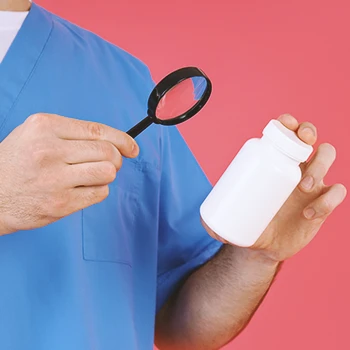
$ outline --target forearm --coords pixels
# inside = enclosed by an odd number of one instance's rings
[[[234,338],[247,324],[267,292],[278,270],[278,264],[269,260],[265,260],[258,254],[246,249],[229,246],[224,246],[222,250],[209,262],[191,275],[180,289],[163,308],[157,317],[156,332],[156,342],[160,350],[185,350],[189,349],[204,350],[211,350],[218,349]]]

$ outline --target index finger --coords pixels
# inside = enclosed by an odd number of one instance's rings
[[[55,115],[52,119],[52,129],[56,136],[62,139],[69,140],[74,140],[107,141],[113,144],[120,152],[124,157],[134,157],[138,155],[139,149],[137,144],[134,139],[124,132],[101,123],[86,121]]]

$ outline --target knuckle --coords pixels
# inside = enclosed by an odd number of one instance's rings
[[[37,113],[28,117],[26,121],[29,125],[36,127],[43,127],[47,125],[49,118],[50,117],[46,114],[42,113]]]
[[[108,162],[106,162],[103,171],[107,181],[109,182],[113,182],[115,180],[116,176],[116,168],[112,163]]]
[[[112,145],[108,142],[103,141],[103,142],[100,143],[100,149],[101,153],[105,156],[103,157],[108,160],[112,160],[114,156],[114,150]]]
[[[52,150],[48,143],[47,142],[43,140],[39,140],[39,141],[34,142],[29,149],[30,155],[35,164],[42,165],[50,160],[52,156]]]
[[[98,188],[91,191],[88,196],[89,201],[96,204],[101,202],[108,197],[109,193],[109,187],[107,184],[106,186],[102,186]]]
[[[83,170],[83,171],[87,177],[95,179],[100,177],[101,169],[102,168],[97,168],[93,166],[88,166],[87,168]]]
[[[89,135],[90,136],[95,139],[99,139],[103,137],[103,128],[101,124],[94,122],[87,122],[87,128]]]
[[[59,217],[63,215],[66,211],[67,207],[69,203],[68,198],[68,196],[61,194],[59,194],[52,198],[48,209],[49,211],[49,215],[53,217]]]
[[[83,176],[98,181],[96,182],[108,183],[113,182],[116,177],[116,170],[115,166],[111,163],[106,161],[107,162],[102,162],[97,166],[90,166],[85,169],[84,168],[85,176]]]
[[[100,189],[99,194],[99,198],[102,200],[106,199],[108,197],[109,193],[109,186],[105,185],[107,186],[102,186]]]

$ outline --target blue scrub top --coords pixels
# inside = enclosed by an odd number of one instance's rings
[[[199,206],[212,188],[181,136],[175,127],[152,126],[137,138],[141,154],[136,160],[125,160],[116,180],[110,186],[110,195],[106,200],[45,227],[0,237],[0,350],[149,350],[153,349],[155,314],[186,275],[212,257],[222,247],[220,243],[211,239],[200,224]],[[147,67],[136,58],[96,36],[60,18],[33,4],[29,14],[8,53],[0,66],[0,141],[30,115],[39,112],[52,113],[80,119],[100,122],[121,130],[126,131],[145,116],[148,96],[154,85]]]

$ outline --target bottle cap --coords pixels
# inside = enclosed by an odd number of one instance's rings
[[[313,151],[313,147],[307,144],[300,140],[296,133],[286,127],[280,122],[277,120],[271,120],[268,124],[263,131],[263,135],[270,139],[270,140],[279,150],[297,161],[301,162],[305,162],[309,157]]]

